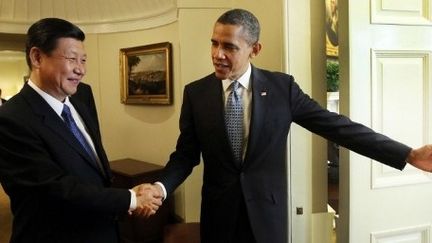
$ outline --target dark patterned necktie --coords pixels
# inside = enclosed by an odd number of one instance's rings
[[[63,110],[61,116],[63,117],[67,127],[69,128],[72,133],[77,139],[81,145],[96,165],[100,168],[99,164],[98,166],[98,161],[90,145],[82,133],[79,129],[72,116],[70,109],[67,105],[64,105]]]
[[[225,121],[228,135],[234,155],[236,162],[242,162],[243,137],[243,114],[242,99],[240,95],[238,94],[239,90],[239,81],[234,81],[231,85],[231,91],[228,96],[225,113]]]

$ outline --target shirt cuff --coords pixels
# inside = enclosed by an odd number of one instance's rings
[[[130,213],[136,209],[137,207],[137,200],[135,191],[134,191],[130,189],[131,197],[130,203],[129,212]]]
[[[161,182],[154,182],[156,183],[153,183],[158,185],[162,188],[163,194],[163,199],[164,201],[167,197],[167,192],[164,186]]]

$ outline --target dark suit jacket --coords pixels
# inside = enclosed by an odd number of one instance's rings
[[[287,205],[287,176],[286,159],[287,137],[291,123],[295,122],[307,129],[352,150],[399,169],[403,168],[410,148],[375,132],[363,125],[352,122],[347,118],[328,111],[322,108],[301,90],[290,75],[262,70],[252,67],[251,79],[253,92],[249,141],[243,165],[235,165],[224,122],[224,106],[222,96],[222,82],[212,74],[185,87],[184,96],[180,119],[180,134],[175,152],[171,154],[170,159],[164,170],[165,174],[160,180],[170,194],[190,173],[199,162],[201,153],[204,163],[201,214],[201,229],[202,243],[215,242],[219,243],[234,242],[231,238],[236,225],[240,204],[244,198],[254,236],[258,243],[287,243],[287,220],[288,214]]]
[[[97,125],[97,128],[99,128],[99,124],[97,111],[93,94],[91,87],[91,86],[85,83],[80,82],[77,88],[77,92],[73,95],[72,96],[79,100],[87,106],[87,108],[90,113],[91,117]]]
[[[39,94],[26,84],[19,94],[10,99],[0,110],[0,181],[11,201],[11,208],[14,218],[11,242],[72,242],[81,243],[108,242],[113,243],[118,241],[116,219],[117,215],[126,213],[130,203],[130,192],[126,190],[109,188],[111,181],[111,174],[107,158],[100,139],[97,126],[84,105],[72,96],[70,100],[84,121],[105,171],[103,174],[92,161],[61,119]]]

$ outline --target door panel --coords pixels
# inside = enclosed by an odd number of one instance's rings
[[[393,138],[410,145],[411,146],[418,147],[428,142],[430,135],[430,108],[427,101],[430,100],[428,87],[430,87],[430,52],[426,51],[413,51],[401,50],[397,51],[387,50],[372,50],[371,55],[372,69],[371,73],[372,79],[372,88],[371,86],[372,98],[371,106],[372,112],[372,128]],[[372,169],[372,188],[379,188],[427,182],[432,181],[429,173],[422,172],[408,165],[402,173],[396,170],[378,163],[374,163]],[[413,124],[408,129],[407,124]]]
[[[371,127],[375,130],[413,147],[417,147],[432,142],[431,129],[431,68],[430,59],[432,48],[432,34],[430,13],[431,3],[426,0],[371,0],[367,1],[350,0],[339,2],[343,22],[340,22],[341,43],[341,104],[346,104],[341,111],[354,120]],[[350,178],[340,182],[348,184],[348,190],[342,190],[344,199],[344,215],[340,215],[341,221],[350,224],[339,236],[338,242],[363,243],[367,242],[382,243],[398,242],[402,243],[431,242],[432,210],[430,203],[432,199],[432,183],[430,175],[408,165],[403,171],[396,170],[349,151],[347,158],[349,165],[343,173],[348,174],[343,178]]]

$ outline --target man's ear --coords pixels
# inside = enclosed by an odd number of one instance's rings
[[[257,42],[256,43],[252,45],[252,52],[250,53],[250,57],[251,59],[257,56],[260,52],[262,47],[261,43]]]
[[[32,68],[33,67],[39,68],[38,67],[40,66],[42,58],[42,52],[39,48],[35,47],[33,47],[30,49],[29,56]]]

